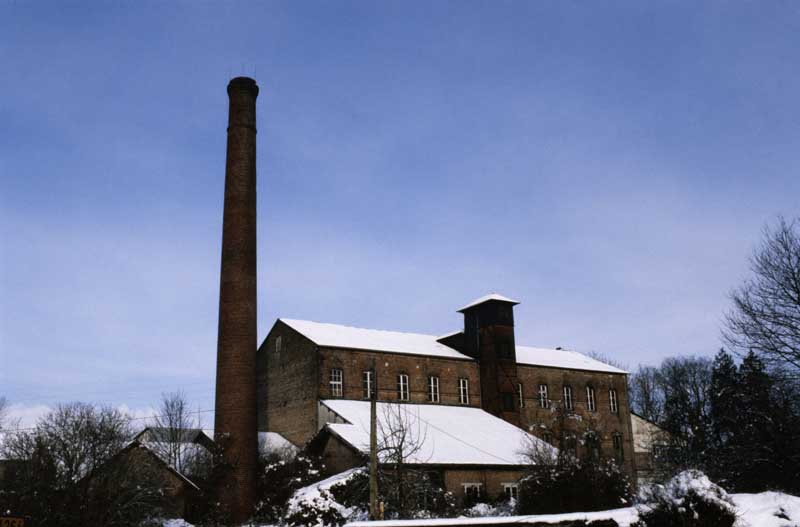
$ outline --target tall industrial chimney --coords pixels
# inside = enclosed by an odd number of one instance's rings
[[[259,89],[253,78],[237,77],[228,83],[229,108],[221,264],[214,439],[224,447],[224,459],[232,467],[225,474],[219,490],[220,501],[233,522],[240,525],[250,517],[255,499],[255,485],[257,454],[256,394],[257,304],[256,225],[256,101]]]

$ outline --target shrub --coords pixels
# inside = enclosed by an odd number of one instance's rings
[[[518,514],[544,514],[603,510],[622,507],[630,503],[631,493],[631,486],[627,476],[617,464],[611,461],[581,461],[571,456],[559,456],[557,461],[550,465],[536,467],[520,481],[520,497],[517,508]]]
[[[259,462],[260,466],[258,482],[258,500],[253,518],[260,522],[277,522],[283,517],[288,501],[297,490],[322,479],[322,467],[319,461],[314,457],[302,454],[292,458],[281,455],[270,454],[261,458]]]
[[[712,483],[702,472],[695,470],[687,470],[677,475],[664,485],[656,485],[643,492],[643,498],[647,505],[639,505],[639,520],[631,527],[732,527],[736,519],[735,509],[726,492],[720,487]]]

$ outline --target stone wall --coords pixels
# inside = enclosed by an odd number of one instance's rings
[[[317,432],[317,412],[318,362],[316,345],[283,323],[278,321],[257,352],[258,396],[258,430],[278,432],[297,446],[302,446]],[[280,351],[275,347],[280,336]]]

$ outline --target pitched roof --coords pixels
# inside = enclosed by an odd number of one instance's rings
[[[463,307],[457,310],[457,312],[462,312],[470,308],[488,301],[498,301],[510,303],[516,305],[521,303],[517,301],[496,293],[491,293],[474,300]]]
[[[387,436],[391,436],[392,423],[403,422],[410,435],[420,444],[419,450],[410,455],[407,462],[418,464],[501,465],[518,465],[527,463],[523,454],[532,444],[549,449],[555,449],[519,428],[478,408],[432,404],[403,404],[378,402],[377,407],[379,445],[386,440]],[[366,401],[329,399],[320,402],[343,419],[347,423],[327,423],[326,428],[356,449],[364,453],[369,452],[369,435],[370,403]]]
[[[554,349],[523,346],[516,345],[516,352],[517,363],[539,366],[584,370],[623,374],[628,372],[587,356],[579,352],[561,349]]]
[[[473,358],[437,341],[458,333],[453,333],[444,337],[429,335],[358,328],[333,324],[280,318],[280,320],[318,345],[354,349],[371,350],[395,353],[459,359],[473,361]],[[522,364],[614,373],[628,373],[620,369],[591,358],[578,352],[559,349],[538,348],[516,345],[517,364]]]
[[[380,351],[397,353],[472,360],[472,358],[436,341],[436,336],[359,328],[332,324],[280,318],[279,320],[291,327],[318,345],[323,346]]]

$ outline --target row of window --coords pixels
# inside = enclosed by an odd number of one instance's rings
[[[332,397],[339,397],[343,396],[343,369],[335,368],[330,369],[330,379],[329,384]],[[397,399],[401,401],[406,401],[410,400],[409,376],[405,373],[401,373],[396,376],[396,381]],[[362,378],[363,398],[368,399],[374,394],[375,386],[374,370],[366,370],[362,372]],[[428,398],[429,402],[436,403],[440,402],[440,379],[436,376],[428,376]],[[458,384],[459,404],[468,405],[470,401],[469,388],[469,380],[466,378],[458,378]]]
[[[595,433],[591,432],[586,434],[584,443],[586,447],[589,457],[596,459],[600,457],[600,439]],[[623,459],[623,435],[617,431],[612,434],[612,448],[615,459],[620,463]],[[564,445],[565,451],[577,456],[578,441],[575,432],[565,432],[564,438]],[[553,439],[552,435],[549,431],[545,431],[542,435],[542,439],[547,442],[553,444]]]
[[[569,385],[563,385],[562,390],[563,398],[562,398],[564,409],[569,410],[574,410],[573,388]],[[539,406],[542,408],[549,408],[551,404],[549,397],[549,390],[547,384],[539,384],[539,389],[538,393],[539,399]],[[597,410],[595,390],[592,386],[586,386],[586,406],[589,411],[593,412]],[[609,410],[616,415],[619,411],[617,391],[612,387],[609,391]],[[519,388],[520,405],[523,405],[524,401],[522,391],[522,386],[520,383]]]
[[[337,367],[330,370],[330,388],[332,397],[341,397],[343,393],[343,371]],[[397,376],[397,400],[406,401],[410,400],[409,375],[400,372]],[[438,376],[429,376],[427,385],[428,397],[429,402],[436,403],[440,402],[440,380]],[[375,385],[373,370],[365,370],[362,374],[363,397],[368,400],[373,393]],[[458,391],[460,404],[469,405],[469,380],[465,378],[458,378]],[[539,384],[538,394],[540,408],[550,408],[550,402],[548,384]],[[571,386],[563,385],[563,405],[566,410],[574,410],[573,390]],[[586,404],[589,411],[596,411],[596,404],[595,389],[590,386],[586,386]],[[618,400],[616,390],[612,387],[609,391],[609,406],[612,413],[618,413]],[[504,394],[503,403],[506,410],[514,410],[513,394]],[[520,382],[517,387],[518,406],[523,409],[525,402],[523,386]]]

